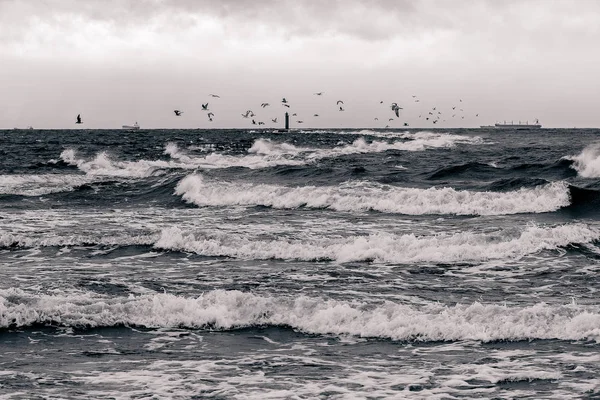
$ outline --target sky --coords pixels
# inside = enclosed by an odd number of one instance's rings
[[[370,128],[393,127],[476,127],[502,121],[530,121],[538,118],[544,127],[600,127],[600,50],[600,0],[253,0],[0,0],[0,129],[25,128],[117,128],[137,121],[143,128],[252,128],[251,120],[280,128],[285,111],[290,111],[291,127]],[[397,118],[390,108],[393,102],[403,108]],[[208,102],[213,121],[200,106]],[[81,114],[84,124],[75,126],[76,114]],[[241,115],[251,109],[256,116],[246,119]],[[184,111],[178,118],[172,111],[176,109]],[[281,105],[283,96],[291,108]],[[338,100],[342,100],[344,112],[339,110]]]

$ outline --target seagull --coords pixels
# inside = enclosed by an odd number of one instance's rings
[[[322,92],[316,92],[318,93],[314,93],[314,95],[320,96],[324,93]]]
[[[300,124],[304,122],[302,120],[298,120],[298,121],[296,122]]]
[[[208,95],[214,98],[220,98],[220,96],[215,94],[210,94]]]
[[[406,122],[404,122],[403,126],[408,126],[410,125]]]
[[[215,115],[211,112],[209,112],[208,115],[209,120],[212,122],[213,121],[212,117]]]
[[[292,116],[297,116],[297,113],[293,113]]]
[[[250,116],[254,116],[254,114],[251,110],[247,110],[245,114],[241,114],[244,118],[248,118]]]
[[[282,99],[282,103],[287,103],[287,101],[285,97],[283,98]]]
[[[261,121],[260,122],[259,120],[258,125],[264,125],[265,123]]]
[[[319,116],[319,114],[315,114],[312,116],[317,117]]]
[[[205,103],[207,104],[202,104],[202,109],[203,111],[207,111],[208,109],[208,104],[210,103]]]
[[[176,110],[178,109],[174,110],[174,112],[176,116],[180,116],[183,112],[184,111]]]
[[[256,125],[256,122],[253,118],[252,120],[252,124],[255,125]]]
[[[273,123],[277,123],[277,118],[273,118],[275,119],[271,119]]]
[[[80,114],[78,114],[76,118],[76,124],[82,124],[82,120]]]
[[[420,102],[420,100],[418,99],[416,100],[414,101],[416,102]]]
[[[343,107],[340,106],[339,109],[339,111],[344,111]]]
[[[438,121],[439,120],[433,120],[433,122],[435,125]]]
[[[290,105],[286,104],[284,104],[282,105],[288,108],[290,108]]]
[[[261,103],[261,107],[264,108],[270,105],[269,103]]]
[[[343,104],[345,103],[341,100],[338,100],[336,104],[339,105],[340,103]]]
[[[376,117],[373,119],[378,121],[379,119]]]
[[[480,116],[478,115],[480,114],[476,114],[476,117]]]
[[[393,121],[394,119],[393,118],[389,118],[388,122],[389,121]]]
[[[391,108],[393,110],[397,117],[399,117],[399,110],[401,109],[403,109],[396,104],[398,103],[392,103]]]

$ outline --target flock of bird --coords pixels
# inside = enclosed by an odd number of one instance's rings
[[[451,118],[459,117],[461,119],[465,119],[464,110],[460,107],[456,105],[451,107],[451,112],[447,114],[443,114],[436,106],[421,112],[418,117],[435,125],[444,117],[451,114]],[[389,124],[396,119],[400,119],[404,108],[399,106],[398,102],[393,102],[388,106],[392,113],[387,119],[387,124],[384,128],[390,128]],[[265,125],[264,121],[257,120],[257,115],[250,108],[241,114],[242,118],[251,120],[251,125]],[[211,123],[216,115],[209,109],[209,102],[201,103],[201,111],[206,112],[207,118]],[[336,105],[338,112],[345,112],[345,105],[343,100],[337,100]],[[279,104],[286,108],[290,108],[291,104],[284,96]],[[176,117],[181,117],[184,111],[177,109],[172,111]],[[419,104],[421,101],[416,95],[412,95],[412,101]],[[264,102],[259,105],[263,109],[270,107],[270,103]],[[76,124],[82,124],[81,114],[77,114]],[[209,94],[209,96],[216,99],[220,99],[220,96],[216,94]],[[315,92],[314,96],[323,96],[325,92]],[[303,124],[304,120],[298,118],[295,122],[298,124]],[[270,118],[272,123],[277,123],[278,117]],[[402,126],[409,127],[409,122],[403,122]],[[298,117],[297,113],[292,113],[291,117]],[[463,103],[463,99],[458,99],[458,104]],[[314,113],[312,117],[319,117],[319,114]],[[379,117],[374,117],[374,121],[379,121]],[[383,100],[379,104],[385,105]],[[479,116],[478,112],[475,117]],[[446,118],[441,121],[445,122]]]

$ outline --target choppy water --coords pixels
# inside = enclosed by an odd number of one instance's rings
[[[535,132],[498,132],[482,130],[389,131],[349,130],[294,131],[283,135],[267,131],[152,130],[135,132],[66,130],[62,131],[0,131],[0,397],[5,399],[58,398],[106,399],[157,398],[275,399],[434,398],[581,398],[597,396],[600,391],[600,279],[600,130],[543,130]]]

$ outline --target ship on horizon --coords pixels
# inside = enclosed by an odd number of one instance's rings
[[[535,121],[533,124],[529,124],[527,120],[524,124],[520,121],[517,123],[512,122],[508,123],[505,121],[502,123],[496,123],[493,125],[488,125],[480,126],[480,128],[508,129],[524,130],[535,129],[541,129],[542,125],[540,124],[538,119],[535,119]]]

